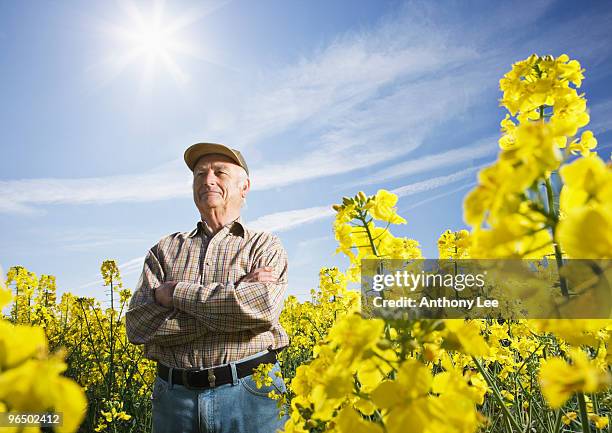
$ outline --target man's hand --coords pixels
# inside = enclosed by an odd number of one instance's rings
[[[177,282],[173,281],[168,282],[163,283],[155,289],[155,302],[160,305],[169,308],[173,307],[173,293]]]
[[[237,283],[242,282],[276,282],[277,278],[274,277],[272,273],[272,267],[269,266],[261,268],[258,268],[242,277]]]

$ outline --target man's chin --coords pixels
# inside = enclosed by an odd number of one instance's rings
[[[213,208],[222,207],[223,205],[223,200],[219,197],[204,197],[199,200],[198,207],[207,208]]]

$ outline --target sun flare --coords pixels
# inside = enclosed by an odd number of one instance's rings
[[[111,69],[110,78],[117,76],[129,68],[138,67],[142,72],[141,86],[147,89],[151,88],[155,80],[160,78],[159,71],[169,75],[179,84],[184,84],[189,81],[189,77],[179,63],[179,58],[187,56],[196,57],[195,50],[187,41],[183,31],[201,17],[202,13],[197,11],[192,11],[178,17],[173,17],[165,9],[164,2],[159,0],[152,3],[150,10],[143,10],[130,0],[126,0],[119,3],[124,16],[122,24],[108,24],[104,26],[104,32],[109,35],[112,43],[111,54],[104,63]]]

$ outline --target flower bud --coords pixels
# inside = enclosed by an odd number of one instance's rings
[[[374,356],[375,356],[375,352],[371,349],[367,349],[363,352],[362,357],[362,359],[368,359]]]
[[[312,419],[310,419],[306,421],[305,426],[309,429],[313,429],[317,427],[317,422]]]
[[[381,350],[387,350],[391,348],[392,347],[392,343],[390,340],[386,339],[382,339],[378,341],[376,345]]]
[[[407,344],[407,348],[412,351],[416,350],[419,346],[417,341],[415,339],[411,339]]]

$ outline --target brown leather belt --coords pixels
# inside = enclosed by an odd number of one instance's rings
[[[207,369],[198,370],[172,369],[172,383],[182,385],[190,389],[203,389],[212,388],[220,385],[232,383],[232,375],[230,363],[225,365]],[[269,352],[258,357],[243,362],[235,363],[238,379],[252,374],[255,368],[264,363],[276,363],[277,359],[275,350]],[[157,365],[157,373],[159,377],[168,382],[170,368],[158,362]]]

